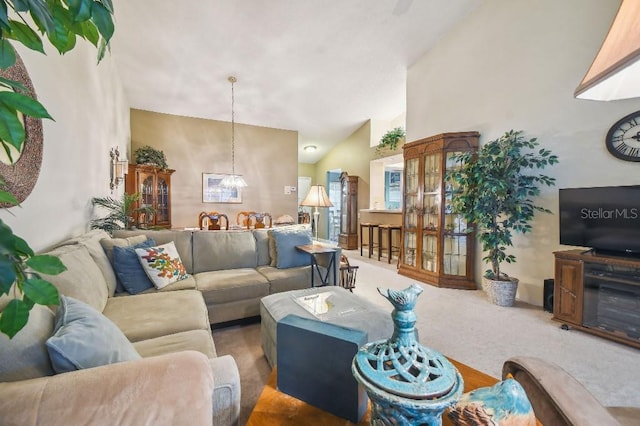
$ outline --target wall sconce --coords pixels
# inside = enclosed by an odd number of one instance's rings
[[[120,160],[120,155],[118,147],[111,149],[110,153],[111,163],[111,174],[110,187],[111,191],[117,188],[124,180],[127,173],[128,165],[128,160]]]

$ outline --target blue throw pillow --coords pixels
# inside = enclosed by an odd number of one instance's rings
[[[126,361],[139,359],[141,358],[131,343],[117,326],[106,317],[92,307],[71,297],[61,296],[55,319],[54,333],[46,342],[50,360],[55,372],[61,373]]]
[[[310,265],[311,259],[309,254],[296,249],[295,246],[312,244],[312,237],[310,229],[274,229],[269,231],[274,240],[277,258],[276,267],[280,269]]]
[[[135,245],[123,247],[113,246],[113,266],[118,280],[129,294],[136,294],[141,292],[154,286],[144,270],[135,251],[136,248],[145,248],[154,246],[155,242],[152,238]]]

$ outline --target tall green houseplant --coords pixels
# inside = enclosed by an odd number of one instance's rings
[[[555,179],[537,171],[558,162],[558,158],[546,149],[536,149],[539,144],[535,138],[527,139],[522,136],[522,131],[510,130],[497,139],[489,142],[481,147],[477,154],[468,151],[456,157],[462,164],[459,168],[451,169],[447,177],[453,188],[452,208],[463,215],[468,222],[473,224],[484,254],[483,260],[492,267],[484,273],[485,277],[494,280],[509,280],[508,276],[501,270],[502,263],[513,263],[517,260],[513,254],[507,254],[507,249],[513,245],[512,238],[515,232],[527,233],[532,230],[531,222],[536,211],[550,213],[551,211],[535,204],[534,200],[540,193],[540,186],[551,186],[555,184]]]
[[[113,5],[111,0],[0,0],[0,68],[6,69],[16,64],[17,56],[13,43],[19,43],[30,49],[45,54],[42,35],[62,54],[75,48],[77,37],[84,38],[98,48],[98,62],[102,59],[114,32],[113,17]],[[26,241],[13,233],[10,227],[0,220],[0,296],[5,294],[13,298],[0,314],[0,332],[12,338],[26,325],[33,304],[54,305],[59,303],[57,289],[50,283],[40,278],[39,273],[53,275],[61,273],[66,269],[57,257],[42,255],[36,255]],[[11,149],[21,153],[25,138],[23,115],[39,118],[52,118],[41,103],[25,94],[26,90],[20,82],[0,77],[0,147],[11,159]],[[18,200],[4,187],[4,179],[0,175],[0,204],[12,206],[18,205]]]
[[[147,216],[155,214],[155,209],[150,206],[135,207],[137,203],[142,197],[141,193],[137,193],[131,194],[123,193],[121,200],[110,197],[94,197],[91,201],[93,206],[103,209],[107,212],[106,216],[94,219],[90,223],[91,229],[101,229],[111,234],[115,231],[121,229],[131,229],[134,225],[134,213],[143,213]]]

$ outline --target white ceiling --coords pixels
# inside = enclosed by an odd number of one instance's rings
[[[369,119],[392,120],[405,111],[406,69],[432,46],[444,32],[475,8],[480,0],[187,0],[178,2],[165,0],[115,0],[115,32],[111,50],[132,108],[178,115],[227,121],[231,121],[231,85],[226,78],[232,74],[239,80],[235,85],[235,122],[240,123],[299,131],[300,162],[314,163],[329,151],[333,145],[347,137]],[[320,148],[313,154],[303,152],[302,148],[310,143]]]

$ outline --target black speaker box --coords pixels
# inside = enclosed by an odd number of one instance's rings
[[[554,279],[544,279],[543,300],[543,310],[549,312],[553,312],[553,308],[554,286]]]

